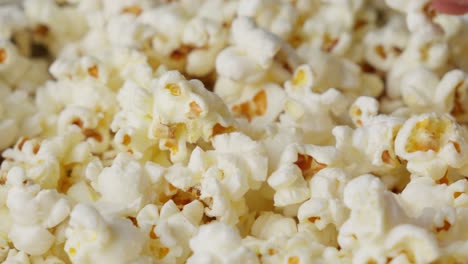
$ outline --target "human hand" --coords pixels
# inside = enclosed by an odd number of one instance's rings
[[[468,0],[432,0],[432,4],[435,9],[440,12],[443,13],[454,15],[462,15],[466,13],[468,13]]]

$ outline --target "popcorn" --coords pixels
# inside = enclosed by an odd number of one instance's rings
[[[162,76],[158,81],[154,83],[154,94],[153,121],[149,133],[150,138],[159,139],[159,147],[163,150],[170,150],[172,158],[176,160],[185,158],[186,152],[186,143],[194,143],[200,140],[209,141],[211,137],[234,130],[234,123],[224,104],[218,101],[219,97],[205,90],[201,82],[193,80],[187,82],[178,72],[168,72]],[[184,104],[183,108],[175,107],[174,102]]]
[[[24,1],[24,9],[29,21],[28,21],[34,29],[39,38],[46,43],[52,53],[57,54],[62,47],[67,43],[78,39],[83,35],[87,27],[84,15],[79,12],[76,8],[71,6],[59,7],[57,2],[47,0],[35,1],[26,0],[28,1]]]
[[[348,180],[334,178],[330,177],[331,175],[341,177],[344,175],[333,175],[341,172],[335,172],[336,169],[326,168],[317,173],[310,182],[311,194],[312,197],[301,205],[298,210],[298,218],[301,223],[308,222],[312,223],[320,230],[325,229],[329,224],[333,224],[338,229],[344,222],[348,216],[348,212],[341,199],[340,195],[347,181]],[[334,182],[336,185],[340,184],[339,188],[333,189],[332,190]],[[326,189],[323,187],[329,187]]]
[[[247,87],[243,90],[245,95],[241,96],[241,99],[229,104],[231,111],[235,117],[245,118],[249,123],[249,128],[255,131],[261,131],[267,125],[272,123],[280,114],[283,110],[285,95],[282,89],[278,86],[274,84],[267,84],[261,89],[257,89],[253,87]],[[248,99],[244,99],[244,97],[248,97]]]
[[[202,220],[203,212],[203,206],[201,202],[197,201],[191,202],[184,206],[182,210],[179,210],[176,204],[171,200],[161,207],[160,216],[156,223],[152,225],[152,229],[149,233],[151,238],[150,245],[151,254],[164,263],[171,263],[183,261],[186,261],[191,252],[189,246],[189,240],[194,237]],[[160,242],[159,246],[154,247],[152,246],[157,238]]]
[[[419,31],[413,34],[412,34],[408,41],[406,48],[400,56],[395,61],[392,67],[388,73],[387,82],[388,87],[387,92],[390,98],[397,98],[401,97],[401,83],[404,76],[413,70],[421,66],[427,67],[432,70],[438,70],[445,64],[448,57],[448,45],[441,37],[424,31]]]
[[[41,141],[37,139],[31,139],[23,138],[18,141],[14,148],[7,149],[3,154],[7,160],[1,164],[1,172],[8,172],[13,168],[17,166],[23,168],[28,178],[33,180],[44,188],[57,188],[61,189],[67,187],[67,181],[71,182],[76,179],[79,174],[80,169],[83,169],[83,164],[89,161],[91,157],[90,148],[87,142],[83,142],[84,136],[80,133],[76,131],[72,131],[61,136],[58,136]]]
[[[332,147],[325,147],[310,145],[303,145],[291,144],[283,152],[278,169],[268,178],[268,184],[276,191],[274,196],[275,206],[285,206],[300,203],[304,201],[310,197],[307,183],[316,173],[332,164],[336,158],[336,153]]]
[[[379,115],[375,117],[371,117],[362,125],[363,116],[361,110],[361,119],[361,123],[357,122],[357,125],[361,124],[362,126],[358,127],[354,130],[346,126],[338,126],[334,128],[332,132],[335,137],[336,145],[336,150],[339,154],[340,166],[346,168],[346,171],[355,176],[366,173],[372,173],[383,176],[382,180],[384,180],[388,188],[393,188],[406,183],[404,179],[409,176],[405,171],[405,167],[401,165],[395,145],[395,139],[399,130],[403,124],[404,120],[399,118],[389,116]],[[357,103],[360,103],[363,98],[359,98]],[[351,109],[357,109],[352,107]]]
[[[74,208],[70,215],[70,221],[69,226],[66,231],[67,240],[65,244],[65,250],[69,258],[75,263],[90,263],[101,262],[126,263],[142,261],[146,258],[140,255],[143,249],[144,240],[143,235],[129,220],[119,218],[114,216],[104,217],[97,210],[91,206],[83,204],[77,204]],[[147,262],[139,262],[142,263],[149,263]]]
[[[405,104],[415,113],[433,111],[441,113],[451,113],[456,119],[461,121],[465,119],[465,111],[462,103],[465,99],[465,95],[467,88],[467,77],[462,71],[454,70],[448,72],[439,80],[435,73],[423,68],[419,68],[402,78],[402,98]],[[426,84],[423,88],[419,84],[423,79]]]
[[[391,19],[383,28],[376,30],[372,30],[366,34],[364,40],[366,49],[364,56],[367,62],[377,69],[386,71],[389,70],[403,51],[408,41],[409,35],[403,21],[397,17],[398,18]]]
[[[367,261],[378,261],[387,257],[404,259],[408,262],[410,258],[417,263],[425,263],[436,260],[440,255],[436,239],[431,233],[424,229],[413,224],[392,194],[385,190],[382,182],[370,175],[364,175],[355,179],[349,183],[344,191],[344,201],[346,205],[351,211],[350,217],[341,228],[338,236],[338,240],[342,248],[356,249],[353,259],[354,262],[363,263]],[[365,225],[357,225],[355,221],[366,223]]]
[[[101,195],[97,202],[99,207],[106,208],[105,211],[112,211],[116,213],[133,216],[146,204],[154,200],[155,195],[150,192],[151,184],[151,178],[145,168],[136,161],[127,153],[121,153],[115,158],[111,167],[104,168],[99,174],[96,179],[92,184],[93,188]]]
[[[284,217],[280,215],[268,212],[259,216],[255,221],[252,227],[252,235],[258,238],[266,240],[273,237],[278,236],[290,236],[297,232],[296,224],[294,220],[290,218]]]
[[[225,224],[219,222],[215,222],[210,224],[202,226],[194,237],[190,241],[190,247],[194,253],[187,261],[189,264],[194,263],[259,263],[256,254],[244,246],[242,244],[241,238],[235,229]]]
[[[251,1],[241,0],[238,7],[237,15],[240,16],[251,17],[255,19],[256,24],[265,29],[286,40],[291,35],[297,21],[297,10],[293,7],[292,3],[277,1],[266,2],[255,0],[257,1]]]
[[[258,28],[252,20],[246,17],[240,17],[233,21],[232,28],[232,40],[234,45],[228,47],[220,52],[216,60],[216,67],[218,74],[226,78],[236,81],[240,81],[248,83],[253,83],[260,80],[265,75],[267,70],[274,65],[276,55],[280,56],[282,51],[291,56],[285,63],[289,65],[294,64],[294,55],[280,39],[269,32]]]
[[[423,176],[431,177],[436,180],[441,179],[444,175],[449,167],[458,168],[464,165],[464,146],[465,144],[463,128],[458,125],[449,115],[438,115],[434,114],[424,114],[412,117],[405,122],[399,132],[395,140],[395,153],[401,158],[408,161],[407,167],[410,172]]]
[[[37,110],[32,101],[24,91],[12,91],[7,86],[0,84],[0,129],[2,136],[0,140],[0,150],[3,150],[9,147],[21,136],[33,136],[39,132],[35,126],[39,125],[35,122],[34,112]]]
[[[353,103],[349,109],[349,114],[353,122],[356,127],[360,127],[368,124],[372,122],[372,119],[378,115],[379,105],[378,101],[371,97],[362,96],[357,98],[355,102]]]
[[[169,173],[165,175],[166,180],[176,187],[186,191],[192,188],[201,190],[200,194],[200,198],[208,202],[209,206],[206,210],[206,214],[212,217],[219,217],[221,221],[231,223],[236,223],[245,210],[245,202],[243,196],[250,190],[258,190],[267,177],[268,162],[265,156],[265,150],[262,144],[252,140],[247,136],[238,132],[215,136],[212,140],[214,150],[206,151],[206,152],[197,147],[192,153],[188,166],[189,171],[184,171],[178,167],[169,169]],[[179,176],[184,174],[188,176]]]
[[[284,107],[285,113],[280,116],[280,123],[284,126],[301,128],[304,133],[304,138],[305,142],[309,143],[322,144],[330,142],[329,134],[324,131],[330,131],[334,125],[334,116],[341,114],[348,103],[346,97],[341,93],[335,89],[330,89],[322,93],[314,92],[313,89],[315,76],[309,66],[303,65],[298,68],[295,73],[293,79],[285,83],[287,98]]]
[[[56,226],[66,218],[71,210],[67,200],[55,190],[40,190],[39,185],[32,183],[26,176],[24,171],[20,168],[16,167],[9,172],[7,178],[7,184],[11,185],[6,203],[14,222],[8,235],[15,247],[31,255],[41,255],[48,251],[54,242],[55,237],[48,229]]]
[[[29,264],[30,262],[30,261],[27,254],[25,252],[14,250],[10,250],[7,257],[3,262],[3,263],[10,264]]]
[[[467,99],[467,19],[434,11],[429,0],[393,1],[292,0],[183,0],[179,1],[115,0],[24,0],[21,8],[13,4],[0,7],[0,263],[50,264],[73,263],[291,263],[465,263],[467,259],[468,214]]]
[[[289,236],[280,236],[267,240],[258,240],[248,236],[244,241],[244,244],[253,250],[255,250],[260,259],[261,263],[311,263],[323,261],[322,257],[324,246],[319,243],[306,232],[298,232]]]

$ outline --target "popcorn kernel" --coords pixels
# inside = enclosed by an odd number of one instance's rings
[[[294,164],[299,167],[302,172],[303,177],[307,180],[308,180],[319,171],[327,167],[327,165],[319,162],[317,161],[312,157],[308,155],[298,153],[297,157],[297,161]]]
[[[6,61],[7,57],[7,53],[5,49],[1,48],[0,49],[0,63],[4,63]]]
[[[436,227],[436,232],[447,231],[450,229],[451,225],[448,221],[444,220],[444,225],[440,227]]]
[[[179,86],[177,84],[173,83],[169,83],[165,85],[165,88],[170,91],[170,93],[174,96],[179,96],[181,95],[181,91]]]
[[[96,65],[92,65],[94,66],[88,68],[88,74],[97,79],[98,77],[99,79],[99,74],[98,67]]]
[[[201,107],[194,101],[193,101],[189,103],[190,111],[188,114],[188,117],[191,118],[196,118],[200,116],[200,115],[203,111]]]
[[[300,264],[300,258],[296,256],[291,256],[293,257],[289,257],[288,260],[288,264]]]
[[[225,127],[218,123],[217,123],[213,126],[212,131],[212,137],[216,136],[217,135],[228,133],[234,132],[235,130],[235,128],[231,126],[227,127]]]
[[[170,249],[166,247],[161,247],[158,252],[159,254],[159,258],[162,259],[167,256],[170,251]]]
[[[431,150],[437,152],[439,151],[441,144],[441,136],[445,133],[447,129],[450,124],[450,121],[446,119],[432,119],[426,118],[426,119],[419,121],[415,126],[411,132],[411,138],[409,139],[409,143],[405,146],[405,150],[409,153],[420,151],[425,152]]]
[[[123,137],[122,144],[125,145],[129,145],[131,142],[131,137],[127,134],[126,133]]]
[[[137,5],[131,5],[133,6],[128,6],[122,9],[122,13],[132,14],[136,16],[139,16],[142,12],[143,11],[141,7]]]

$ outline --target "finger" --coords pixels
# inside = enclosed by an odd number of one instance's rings
[[[468,1],[464,0],[433,0],[432,3],[433,7],[438,11],[442,13],[450,14],[455,15],[461,15],[468,12]]]

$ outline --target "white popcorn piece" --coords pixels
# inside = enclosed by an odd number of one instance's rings
[[[31,52],[27,50],[23,51],[23,49],[29,49],[30,43],[20,44],[21,40],[16,40],[16,47],[12,40],[9,40],[9,37],[6,38],[0,37],[0,76],[2,80],[2,85],[6,84],[7,85],[26,92],[32,93],[42,84],[47,80],[49,76],[47,72],[47,62],[43,59],[31,59],[25,56],[27,54],[21,54]]]
[[[29,226],[17,225],[13,225],[12,229],[10,230],[9,237],[13,243],[14,243],[15,247],[29,254],[34,255],[41,255],[48,251],[54,242],[55,237],[47,230],[35,225]]]
[[[119,218],[114,216],[104,217],[92,206],[83,204],[77,204],[74,208],[70,215],[70,219],[69,226],[66,231],[66,237],[65,250],[69,258],[75,263],[106,263],[110,262],[115,263],[132,263],[132,260],[139,264],[138,260],[145,258],[141,255],[145,241],[142,233],[128,220]]]
[[[459,70],[453,70],[445,73],[440,80],[435,73],[424,68],[418,68],[404,75],[401,82],[401,89],[403,102],[410,108],[411,112],[416,113],[430,112],[431,111],[441,113],[451,113],[458,121],[463,122],[466,118],[466,113],[464,101],[466,100],[466,92],[468,88],[467,81],[468,83],[467,75],[463,72]],[[420,85],[423,81],[426,85]]]
[[[193,50],[188,53],[187,58],[187,63],[185,67],[185,71],[192,76],[205,76],[214,71],[217,54],[227,45],[228,39],[228,32],[223,26],[224,22],[211,19],[201,16],[203,17],[196,17],[193,19],[185,26],[182,41],[183,45],[193,46]]]
[[[18,6],[5,4],[0,9],[0,18],[2,26],[0,32],[0,36],[6,38],[11,37],[15,31],[19,30],[22,28],[26,27],[26,21],[27,19],[25,15],[23,10]]]
[[[406,184],[404,180],[410,175],[405,174],[405,169],[397,155],[398,154],[395,148],[395,139],[399,130],[405,119],[382,115],[378,115],[375,117],[371,117],[366,124],[353,130],[349,127],[345,126],[338,126],[334,128],[332,132],[335,137],[336,145],[336,151],[339,153],[340,167],[345,168],[347,172],[354,176],[366,173],[374,173],[382,177],[388,188],[401,187],[401,184]]]
[[[342,196],[344,188],[349,180],[349,176],[342,170],[335,168],[324,168],[315,174],[309,183],[310,187],[311,198],[305,202],[299,207],[297,215],[300,223],[313,223],[319,230],[323,230],[331,224],[338,230],[347,218],[349,213],[342,200]]]
[[[424,114],[412,117],[405,122],[399,132],[395,140],[395,153],[401,158],[408,161],[407,168],[412,173],[422,176],[429,176],[436,180],[441,179],[445,174],[449,167],[458,168],[462,167],[465,163],[464,159],[465,155],[465,149],[464,128],[459,125],[448,115],[440,115],[433,113],[431,114]]]
[[[64,45],[68,42],[72,42],[79,39],[84,34],[87,29],[87,24],[84,15],[80,13],[76,7],[69,6],[60,8],[56,2],[46,0],[36,1],[28,1],[30,0],[24,2],[24,9],[29,22],[39,36],[42,41],[46,43],[49,49],[53,54],[57,54]]]
[[[238,16],[252,17],[258,26],[264,28],[283,39],[287,39],[293,32],[298,16],[298,11],[293,7],[292,3],[280,1],[272,1],[268,2],[256,0],[252,1],[240,0],[237,12]]]
[[[256,219],[252,226],[251,234],[257,238],[267,240],[276,236],[291,236],[297,232],[296,222],[291,218],[285,217],[281,215],[269,212],[261,215]]]
[[[150,242],[149,254],[160,260],[163,263],[170,263],[186,261],[190,254],[189,240],[196,235],[198,228],[201,223],[203,215],[203,204],[198,201],[193,201],[185,205],[181,211],[178,207],[171,199],[160,209],[159,219],[152,217],[153,224],[146,225],[150,228],[149,232]]]
[[[373,30],[366,34],[364,40],[366,49],[364,56],[367,62],[376,68],[385,71],[389,70],[403,51],[408,41],[409,34],[402,20],[398,18],[391,19],[384,27],[377,30]]]
[[[93,188],[101,195],[97,202],[97,206],[103,211],[107,211],[124,215],[134,216],[142,207],[155,199],[156,194],[152,193],[151,188],[151,179],[144,167],[138,161],[134,160],[130,154],[126,153],[120,153],[114,160],[112,166],[103,169],[92,184]]]
[[[411,259],[416,263],[425,263],[436,260],[440,256],[440,252],[437,241],[433,234],[425,229],[414,224],[416,221],[409,218],[392,193],[385,190],[384,184],[376,178],[370,175],[363,175],[351,181],[347,186],[344,192],[344,201],[346,205],[351,211],[350,217],[341,228],[338,236],[338,240],[342,248],[348,248],[354,251],[353,262],[360,263],[364,263],[367,261],[377,261],[384,260],[388,257],[402,259],[407,261]]]
[[[215,222],[200,227],[198,232],[190,241],[190,247],[193,251],[193,255],[188,259],[187,263],[191,264],[200,263],[259,263],[258,259],[254,252],[242,245],[241,237],[235,229],[223,223]]]
[[[383,84],[381,80],[375,77],[375,75],[363,72],[357,64],[347,59],[334,56],[304,46],[305,47],[298,48],[298,54],[305,59],[310,68],[310,69],[302,73],[299,69],[295,73],[294,77],[298,81],[302,79],[301,75],[310,80],[312,80],[312,91],[318,93],[322,93],[332,88],[334,88],[348,94],[356,94],[372,96],[378,96],[383,90]],[[309,77],[310,73],[314,77]]]
[[[150,138],[158,139],[161,150],[170,150],[172,160],[178,160],[186,158],[187,152],[186,143],[194,143],[199,140],[208,141],[215,135],[233,131],[235,124],[226,107],[219,99],[219,97],[205,89],[200,81],[196,80],[187,81],[180,73],[173,71],[165,74],[158,79],[154,84],[154,101],[152,117],[153,121],[149,133]]]
[[[29,264],[31,263],[27,253],[25,253],[25,252],[12,249],[8,252],[8,256],[7,257],[2,263],[9,264]]]
[[[375,98],[362,96],[357,98],[355,102],[350,106],[349,110],[349,114],[355,126],[360,127],[367,124],[371,122],[372,118],[377,116],[379,111],[379,102]]]
[[[308,48],[338,55],[343,55],[350,48],[352,39],[352,32],[355,16],[355,12],[361,7],[357,6],[351,7],[352,4],[356,4],[358,2],[350,3],[328,3],[320,6],[317,12],[306,20],[300,30],[299,37],[305,41],[298,48]]]
[[[48,251],[54,242],[55,237],[48,229],[56,226],[66,218],[70,211],[70,205],[66,198],[55,190],[40,190],[40,186],[31,182],[26,176],[25,171],[18,167],[15,167],[8,173],[7,182],[11,187],[8,193],[6,204],[9,210],[14,223],[8,235],[15,247],[31,255],[41,255]]]
[[[264,127],[274,122],[283,110],[286,97],[284,91],[277,85],[272,83],[270,84],[262,85],[263,88],[259,89],[255,87],[246,86],[243,90],[243,95],[241,95],[239,99],[231,103],[225,103],[229,106],[234,117],[245,118],[249,124],[249,128],[260,133],[263,131]]]
[[[5,150],[3,154],[8,160],[2,163],[1,171],[7,172],[16,166],[23,168],[29,178],[33,180],[44,188],[57,188],[63,191],[67,188],[68,183],[72,182],[79,177],[79,170],[83,169],[83,164],[89,161],[91,157],[90,148],[86,142],[82,142],[85,138],[80,132],[72,131],[61,136],[52,137],[42,141],[35,139],[28,140],[27,138],[23,138],[18,141],[14,148]]]
[[[268,179],[268,184],[275,190],[274,201],[276,206],[286,206],[300,203],[306,200],[310,197],[308,182],[317,172],[331,165],[335,162],[337,154],[333,147],[291,144],[284,151],[280,161],[280,165],[276,171],[272,173]]]
[[[244,244],[252,250],[256,252],[261,263],[319,263],[324,260],[322,257],[323,251],[325,247],[319,243],[310,234],[305,231],[301,231],[295,233],[290,236],[277,236],[267,240],[259,240],[252,237],[248,237],[243,240]]]
[[[325,144],[330,143],[331,139],[329,133],[335,124],[335,117],[343,113],[349,103],[344,94],[333,88],[327,90],[322,93],[318,91],[314,91],[315,83],[315,75],[310,66],[304,65],[297,68],[291,81],[285,83],[286,93],[288,97],[284,105],[285,114],[280,115],[280,122],[282,126],[301,128],[304,133],[304,141],[308,143],[319,144]]]
[[[275,59],[283,60],[286,65],[293,68],[297,60],[295,55],[291,48],[275,35],[269,32],[257,27],[253,21],[247,17],[239,17],[233,21],[231,29],[233,45],[228,47],[219,53],[216,60],[216,69],[218,74],[225,78],[246,83],[253,83],[259,81],[267,74],[269,69],[275,65]],[[285,58],[281,58],[281,54],[289,56]]]
[[[143,89],[131,83],[126,84],[119,94],[119,100],[124,109],[116,115],[111,128],[118,133],[116,139],[121,141],[120,144],[128,145],[133,152],[137,152],[141,155],[152,146],[156,144],[162,150],[169,150],[172,161],[178,161],[186,159],[188,154],[187,143],[194,143],[199,140],[208,141],[217,134],[233,131],[235,125],[225,105],[221,102],[218,97],[204,88],[202,83],[194,80],[188,82],[179,72],[174,71],[165,73],[158,79],[153,81],[153,101],[149,97],[149,93]],[[184,104],[184,107],[180,107],[176,104]]]
[[[21,90],[12,91],[8,86],[0,82],[0,132],[2,136],[0,140],[0,150],[3,150],[9,147],[21,136],[27,136],[32,137],[39,133],[37,127],[39,124],[37,123],[35,114],[36,108],[33,103],[33,102],[26,92]]]
[[[269,174],[277,169],[280,164],[281,156],[284,150],[287,146],[296,142],[301,142],[302,136],[301,131],[297,129],[293,128],[283,127],[277,125],[275,126],[270,126],[265,128],[265,134],[261,139],[266,150],[266,155],[268,158],[268,170]]]
[[[445,65],[449,56],[448,51],[448,44],[441,37],[426,31],[419,31],[412,34],[409,39],[406,47],[402,54],[396,59],[387,75],[387,87],[388,85],[387,94],[392,98],[397,98],[401,96],[401,82],[405,75],[412,70],[420,66],[424,66],[432,70],[438,70]]]
[[[262,144],[254,141],[247,136],[238,132],[215,136],[212,140],[214,150],[204,151],[199,148],[193,150],[188,166],[188,170],[175,166],[171,167],[165,175],[166,180],[176,187],[189,192],[191,187],[202,191],[198,194],[200,198],[208,202],[210,208],[206,208],[206,215],[213,217],[220,217],[221,222],[236,223],[245,210],[245,202],[243,196],[250,190],[258,190],[267,177],[268,161],[265,155],[265,150]]]

